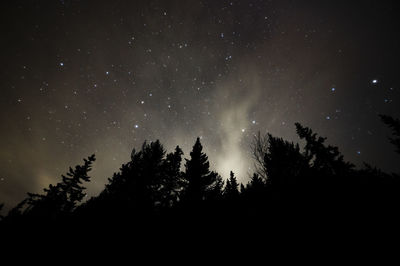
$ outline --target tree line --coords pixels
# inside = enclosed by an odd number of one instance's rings
[[[95,154],[86,158],[81,165],[69,169],[60,182],[45,189],[42,194],[28,193],[27,197],[5,215],[1,216],[0,228],[5,228],[17,226],[22,227],[36,225],[61,225],[80,226],[84,224],[93,224],[102,225],[117,224],[123,227],[133,223],[149,226],[156,224],[164,226],[170,221],[197,220],[238,221],[242,220],[263,221],[324,217],[335,219],[362,217],[366,219],[379,215],[382,219],[393,216],[398,211],[400,200],[400,178],[398,174],[384,172],[366,163],[362,169],[356,169],[352,163],[345,161],[338,148],[327,144],[326,139],[316,134],[309,128],[296,123],[296,132],[300,139],[304,141],[304,146],[269,134],[255,136],[251,147],[255,163],[255,171],[247,184],[239,184],[234,173],[230,171],[230,176],[226,181],[216,172],[210,170],[209,160],[198,137],[187,159],[183,159],[183,152],[178,145],[173,152],[168,153],[158,139],[153,142],[144,142],[140,149],[132,151],[130,161],[122,165],[118,172],[114,173],[102,191],[96,196],[85,201],[85,183],[90,181],[89,173],[95,160]],[[393,136],[390,140],[400,154],[400,120],[381,114],[381,120],[392,130]]]

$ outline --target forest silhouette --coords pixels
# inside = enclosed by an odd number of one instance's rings
[[[95,155],[88,156],[82,164],[70,169],[60,182],[45,189],[43,194],[28,193],[27,197],[5,215],[0,216],[0,230],[18,229],[35,230],[39,228],[59,228],[58,230],[92,226],[122,230],[134,229],[139,232],[173,232],[185,228],[193,231],[202,230],[195,223],[214,232],[222,231],[221,225],[245,223],[260,228],[268,228],[273,231],[273,226],[323,226],[324,222],[346,225],[374,220],[393,221],[399,209],[400,189],[400,178],[398,174],[384,172],[366,163],[360,170],[345,160],[337,147],[326,144],[326,138],[320,137],[309,128],[296,123],[297,136],[305,143],[302,148],[300,144],[267,134],[255,136],[251,147],[255,163],[255,171],[247,184],[239,184],[234,173],[230,171],[230,177],[225,181],[216,171],[211,171],[207,155],[203,151],[201,140],[197,138],[189,157],[183,161],[183,152],[178,145],[173,152],[167,153],[160,141],[144,142],[140,149],[132,151],[130,161],[122,165],[118,172],[114,173],[102,191],[96,196],[85,201],[85,183],[90,181],[89,173],[95,160]],[[381,121],[392,130],[392,136],[389,140],[395,147],[397,153],[400,153],[400,120],[381,114]]]

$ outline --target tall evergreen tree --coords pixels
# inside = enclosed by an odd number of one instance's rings
[[[209,164],[207,155],[202,152],[203,148],[199,137],[197,139],[190,154],[190,160],[186,159],[184,178],[186,185],[185,183],[184,199],[190,202],[197,201],[201,201],[206,199],[210,192],[215,191],[214,189],[221,184],[221,180],[218,178],[218,174],[214,172],[210,172],[209,168]]]
[[[97,200],[93,200],[93,204],[100,204],[107,205],[111,208],[110,212],[125,216],[146,212],[157,212],[162,209],[172,207],[178,200],[182,185],[182,174],[180,170],[183,152],[178,145],[174,152],[170,153],[165,156],[166,152],[159,140],[154,141],[156,142],[144,143],[139,151],[133,150],[131,154],[131,161],[121,166],[119,173],[115,173],[106,186],[105,190],[100,194]]]
[[[265,187],[265,182],[263,180],[258,174],[254,173],[250,180],[250,181],[247,186],[248,189],[261,189]]]
[[[182,157],[183,153],[180,147],[177,146],[174,152],[167,155],[163,163],[163,176],[162,185],[160,189],[161,199],[161,205],[164,207],[172,207],[179,199],[179,195],[181,192],[181,188],[183,184],[183,174],[180,169],[181,165]]]
[[[284,185],[296,183],[298,178],[307,167],[307,162],[300,151],[299,145],[286,141],[281,138],[274,137],[270,134],[266,134],[264,137],[258,134],[255,138],[252,145],[253,151],[253,155],[256,160],[256,178],[261,178],[266,182],[272,185]]]
[[[304,155],[313,170],[318,172],[322,177],[322,175],[329,176],[344,176],[348,174],[354,166],[350,163],[344,161],[343,156],[339,151],[337,147],[325,144],[326,138],[320,137],[309,128],[308,127],[304,127],[300,124],[296,122],[296,130],[298,135],[301,139],[305,139],[306,142]]]
[[[224,185],[224,181],[222,177],[218,174],[214,172],[209,173],[215,176],[215,182],[209,187],[207,192],[206,194],[206,198],[207,200],[216,201],[220,200],[222,196],[223,192]]]
[[[262,178],[256,173],[254,173],[247,185],[241,189],[241,192],[247,196],[254,197],[252,198],[259,197],[263,194],[265,194],[266,187],[266,183],[263,178]]]
[[[230,200],[235,200],[238,198],[239,194],[239,189],[238,191],[239,185],[235,176],[234,175],[234,174],[231,170],[229,179],[226,181],[226,185],[223,192],[225,199]]]
[[[91,180],[87,173],[91,170],[92,164],[95,160],[95,156],[94,154],[83,160],[85,164],[76,166],[75,169],[69,168],[69,171],[66,176],[62,174],[62,181],[54,185],[50,184],[48,188],[44,189],[45,194],[28,193],[28,197],[11,210],[8,216],[11,219],[24,216],[30,218],[43,220],[48,219],[52,220],[60,218],[70,214],[82,200],[86,194],[84,193],[85,187],[81,185],[84,182],[88,182]]]
[[[134,148],[131,154],[131,161],[121,167],[120,172],[115,174],[109,181],[109,185],[107,183],[104,197],[110,202],[115,202],[111,204],[117,205],[127,213],[131,212],[132,210],[151,211],[155,205],[159,205],[161,200],[160,191],[162,187],[162,170],[165,151],[158,139],[154,142],[144,142],[141,148],[138,152]]]

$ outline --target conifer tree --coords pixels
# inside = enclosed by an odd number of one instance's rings
[[[273,185],[279,185],[293,183],[297,182],[297,179],[308,165],[306,160],[300,151],[299,145],[286,141],[281,138],[274,137],[270,134],[266,134],[264,137],[258,134],[253,141],[253,155],[256,160],[256,178],[261,178],[266,182]]]
[[[106,186],[105,190],[100,194],[102,200],[109,204],[114,205],[127,215],[133,211],[137,211],[152,212],[164,208],[170,207],[177,202],[179,194],[181,190],[182,176],[180,169],[183,153],[178,145],[174,152],[170,153],[165,156],[166,152],[159,140],[154,141],[156,142],[144,143],[139,151],[133,150],[131,154],[131,161],[121,167],[119,173],[115,173]],[[118,210],[115,207],[113,211]]]
[[[209,168],[209,164],[207,155],[202,151],[203,148],[199,137],[197,139],[190,154],[190,160],[186,159],[184,178],[185,183],[184,199],[190,202],[193,201],[201,201],[206,199],[209,193],[220,187],[221,183],[220,177],[218,179],[218,174],[214,172],[210,172]]]
[[[28,193],[28,197],[25,199],[9,212],[8,218],[13,219],[20,217],[28,217],[36,219],[50,219],[52,220],[63,217],[71,213],[82,200],[86,194],[84,193],[85,187],[81,185],[84,182],[88,182],[91,180],[87,173],[91,170],[92,164],[95,160],[95,156],[94,154],[85,159],[83,165],[77,165],[74,170],[70,167],[66,176],[62,174],[62,181],[54,185],[50,184],[48,188],[44,189],[45,194]]]
[[[164,207],[170,207],[174,205],[178,201],[179,197],[179,193],[181,192],[181,187],[183,183],[181,170],[180,170],[183,152],[179,146],[177,146],[174,152],[167,155],[163,163],[163,175],[162,186],[160,190],[161,198],[161,205]]]
[[[259,195],[263,193],[266,187],[266,185],[265,181],[256,173],[255,172],[246,186],[244,189],[244,187],[242,188],[245,193],[246,194],[255,196]]]
[[[223,192],[225,199],[231,200],[235,200],[238,198],[239,194],[239,189],[238,191],[239,185],[237,182],[237,180],[232,171],[231,170],[229,179],[226,181],[226,185]]]
[[[217,201],[221,199],[223,192],[224,185],[224,181],[220,175],[215,172],[213,172],[209,173],[215,177],[215,181],[208,189],[208,190],[206,194],[206,199],[208,200]]]
[[[320,175],[331,176],[338,175],[342,176],[347,174],[351,171],[354,166],[350,163],[344,161],[343,156],[339,151],[337,147],[325,144],[326,138],[318,137],[316,133],[313,133],[311,129],[307,127],[303,127],[300,123],[295,123],[298,136],[306,141],[304,156],[310,165],[313,171],[317,171]]]
[[[120,175],[116,175],[120,180],[115,181],[122,183],[114,193],[117,197],[122,199],[123,204],[127,204],[130,208],[147,212],[152,211],[155,205],[160,205],[161,199],[160,191],[162,187],[162,176],[163,160],[166,152],[158,139],[154,142],[146,143],[145,141],[139,153],[134,150],[132,151],[131,160],[122,170]]]

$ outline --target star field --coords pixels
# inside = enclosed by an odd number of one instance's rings
[[[299,122],[328,138],[329,143],[339,146],[346,159],[359,166],[365,161],[389,171],[399,170],[392,147],[386,140],[389,130],[378,120],[381,113],[400,117],[399,103],[400,99],[398,71],[399,45],[395,1],[364,1],[356,4],[340,1],[228,1],[77,1],[14,1],[2,8],[2,33],[0,78],[1,102],[0,201],[12,204],[23,198],[27,191],[38,191],[50,183],[54,183],[67,168],[78,163],[89,154],[96,153],[97,158],[88,191],[94,196],[102,189],[108,177],[129,159],[131,150],[144,142],[159,139],[169,151],[179,144],[187,157],[197,135],[201,138],[213,168],[226,178],[233,170],[241,182],[246,182],[253,166],[249,144],[258,131],[297,141],[294,123]]]

